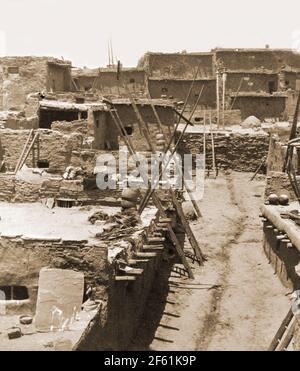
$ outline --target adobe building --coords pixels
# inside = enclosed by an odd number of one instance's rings
[[[112,66],[108,68],[88,69],[89,68],[75,69],[72,72],[73,77],[78,90],[87,92],[90,91],[97,92],[103,95],[108,96],[126,97],[127,93],[126,89],[128,89],[136,96],[143,96],[146,92],[146,75],[144,69],[134,68],[121,68],[121,75],[118,75],[117,66]]]
[[[11,110],[20,111],[24,109],[26,102],[27,96],[32,93],[41,92],[65,92],[74,90],[71,77],[71,62],[60,60],[50,57],[4,57],[0,59],[0,110],[6,111]]]
[[[199,100],[198,107],[204,109],[211,109],[215,108],[216,97],[215,82],[215,77],[213,59],[213,53],[149,53],[144,55],[138,63],[138,67],[142,68],[146,71],[148,78],[148,88],[151,98],[161,98],[162,96],[177,101],[185,101],[189,91],[192,81],[194,80],[197,69],[199,68],[193,89],[188,100],[188,105],[193,106],[197,101],[202,89],[204,90]]]
[[[242,114],[242,120],[254,114],[261,120],[270,119],[283,120],[289,117],[295,103],[293,93],[300,85],[298,70],[300,63],[300,55],[292,50],[288,49],[266,49],[217,49],[213,50],[215,54],[215,60],[217,75],[217,85],[221,95],[225,94],[225,102],[226,108],[235,109],[239,109]]]

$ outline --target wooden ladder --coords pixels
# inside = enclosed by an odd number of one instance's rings
[[[291,342],[292,338],[293,338],[296,325],[297,322],[295,317],[291,309],[290,309],[287,314],[275,335],[268,349],[268,351],[286,351]]]
[[[34,134],[34,130],[32,129],[31,129],[27,139],[17,163],[14,173],[15,174],[20,170],[21,170],[27,159],[31,151],[32,151],[33,163],[33,167],[35,167],[36,160],[39,158],[39,145],[37,140],[39,137],[39,133]]]

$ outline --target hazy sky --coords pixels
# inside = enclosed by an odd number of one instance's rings
[[[145,51],[157,51],[168,52],[185,50],[190,51],[207,51],[215,47],[263,47],[268,43],[271,47],[300,48],[300,0],[277,1],[273,0],[161,0],[19,0],[0,0],[1,9],[0,36],[0,53],[11,55],[48,55],[72,60],[74,66],[87,66],[92,67],[103,66],[108,63],[107,43],[110,37],[112,38],[114,53],[124,66],[134,66]]]

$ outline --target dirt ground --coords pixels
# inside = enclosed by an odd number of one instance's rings
[[[263,253],[262,244],[262,229],[259,217],[259,208],[263,200],[264,178],[249,182],[251,174],[233,173],[220,174],[218,179],[207,179],[204,199],[199,203],[204,217],[199,221],[193,222],[192,227],[208,260],[203,267],[193,264],[195,279],[191,280],[173,272],[166,287],[155,288],[149,300],[145,321],[131,349],[172,350],[266,350],[289,308],[288,291],[283,287]],[[161,299],[165,293],[165,300]]]

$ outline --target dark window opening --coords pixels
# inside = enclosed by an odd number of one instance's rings
[[[57,206],[61,208],[71,208],[75,206],[76,204],[76,200],[68,199],[57,199]]]
[[[89,191],[98,190],[96,179],[96,175],[92,175],[83,179],[83,183],[84,191]]]
[[[0,300],[4,300],[8,301],[15,300],[25,300],[29,299],[28,289],[24,286],[0,286]]]
[[[135,79],[133,78],[132,77],[129,81],[131,84],[135,83]]]
[[[37,167],[42,169],[46,169],[49,168],[49,161],[47,160],[38,160],[37,163]]]
[[[164,87],[161,89],[162,94],[164,94],[168,93],[168,88]]]
[[[194,118],[195,122],[200,122],[201,120],[201,118],[200,117],[196,117]]]
[[[12,67],[8,67],[8,73],[11,74],[19,74],[19,67],[15,66],[10,66]]]
[[[85,103],[85,98],[83,97],[76,97],[75,99],[76,103],[80,103],[78,104],[82,103]]]
[[[286,86],[288,86],[290,83],[290,81],[288,80],[285,81]]]
[[[269,80],[268,85],[269,94],[273,94],[276,90],[276,86],[275,81],[270,81]]]
[[[133,127],[129,126],[126,126],[125,128],[124,126],[125,132],[124,134],[131,135],[133,134]]]
[[[51,129],[52,122],[59,121],[65,121],[69,122],[78,120],[78,111],[74,111],[52,110],[47,110],[42,109],[40,110],[39,127],[42,128],[47,129]],[[85,112],[81,112],[81,118],[86,120],[87,116],[87,112],[83,111]]]
[[[97,128],[99,128],[99,119],[96,119],[95,122]]]

